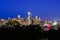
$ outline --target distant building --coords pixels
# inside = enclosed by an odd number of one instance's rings
[[[31,23],[31,17],[30,19],[31,15],[31,14],[32,13],[28,12],[28,19],[27,17],[28,21],[28,25],[32,24]]]

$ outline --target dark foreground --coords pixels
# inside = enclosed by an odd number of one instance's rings
[[[60,29],[58,30],[50,29],[49,31],[45,31],[40,27],[37,25],[31,25],[26,27],[24,26],[20,27],[18,26],[14,28],[13,27],[9,28],[3,28],[5,27],[1,28],[0,29],[0,39],[4,40],[2,39],[9,40],[60,40]]]

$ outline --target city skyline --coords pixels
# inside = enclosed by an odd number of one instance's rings
[[[14,18],[12,19],[17,18],[15,19],[19,18],[20,20],[20,18],[24,19],[24,18],[28,19],[28,16],[30,20],[30,18],[34,19],[32,18],[39,19],[40,21],[41,18],[36,15],[37,16],[32,17],[31,12],[27,12],[27,17],[21,17],[20,13],[19,15],[16,15],[16,17],[11,17],[13,18],[9,17],[6,19],[10,19]],[[4,18],[0,18],[3,20],[4,20]]]
[[[30,11],[31,13],[32,18],[33,17],[37,16],[36,15],[42,19],[46,19],[50,20],[48,19],[52,20],[59,19],[60,21],[60,1],[58,0],[0,0],[0,18],[8,19],[7,18],[9,17],[13,18],[18,16],[16,15],[21,15],[21,17],[27,17],[27,12]]]

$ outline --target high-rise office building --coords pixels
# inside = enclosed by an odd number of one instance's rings
[[[30,20],[31,14],[32,13],[28,12],[28,25],[31,24]]]

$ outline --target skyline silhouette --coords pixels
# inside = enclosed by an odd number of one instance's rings
[[[60,1],[58,0],[0,0],[0,18],[4,18],[5,19],[9,17],[13,18],[16,17],[18,16],[16,15],[21,15],[21,17],[27,17],[27,12],[31,11],[29,12],[31,12],[31,16],[33,17],[37,16],[36,15],[42,19],[48,19],[52,20],[56,19],[60,19]]]

